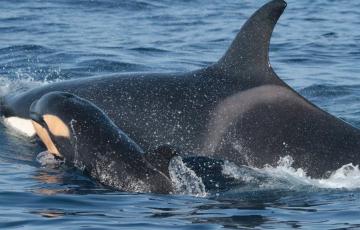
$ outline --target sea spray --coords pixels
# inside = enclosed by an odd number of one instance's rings
[[[262,168],[247,167],[243,166],[239,167],[231,163],[225,163],[223,173],[231,176],[237,179],[246,180],[254,185],[258,182],[257,187],[264,189],[286,189],[297,190],[306,187],[333,189],[355,189],[360,188],[360,172],[359,165],[347,164],[332,172],[331,171],[328,178],[312,178],[308,176],[305,170],[301,168],[293,168],[294,159],[290,156],[286,156],[281,158],[280,158],[276,166],[267,165]],[[244,170],[244,168],[253,169],[251,170]]]
[[[333,172],[332,173],[328,179],[321,179],[317,180],[317,184],[319,187],[332,188],[340,188],[353,189],[360,188],[360,172],[359,165],[355,165],[355,166],[351,163],[346,165],[345,165]]]
[[[49,83],[46,81],[38,81],[34,79],[34,78],[30,76],[26,76],[18,77],[14,79],[10,79],[6,77],[2,76],[0,76],[0,97],[1,97],[13,92],[18,92],[23,91],[40,86]]]
[[[0,75],[0,100],[2,100],[1,98],[13,92],[21,92],[33,88],[43,85],[48,83],[45,81],[37,81],[32,77],[28,75],[17,75],[16,79],[11,79]],[[13,135],[21,137],[31,137],[35,135],[35,130],[32,124],[29,119],[25,119],[17,117],[10,117],[4,118],[0,117],[0,122],[10,130]]]
[[[330,173],[330,176],[326,178],[320,178],[318,179],[307,176],[306,171],[300,168],[296,169],[292,167],[294,160],[289,156],[285,156],[279,160],[278,165],[274,167],[268,165],[262,170],[268,174],[275,178],[282,178],[288,180],[293,186],[300,185],[307,185],[314,186],[320,188],[324,188],[341,189],[339,188],[347,189],[351,189],[360,188],[360,173],[359,166],[351,164],[351,163],[344,165],[338,169]]]
[[[54,155],[47,151],[43,151],[38,154],[36,158],[36,161],[41,164],[42,167],[46,167],[53,168],[58,167],[64,163],[64,161],[60,159],[55,157]]]
[[[203,197],[207,195],[204,183],[203,183],[201,178],[196,175],[195,172],[188,168],[183,162],[181,157],[174,157],[170,162],[169,167],[169,171],[170,177],[176,190],[176,193],[181,194],[192,195],[196,196]]]

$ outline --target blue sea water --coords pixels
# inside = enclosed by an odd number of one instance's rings
[[[293,228],[316,229],[360,229],[360,171],[358,167],[343,167],[326,180],[315,180],[307,177],[301,169],[293,169],[287,158],[275,168],[253,169],[268,179],[256,181],[247,186],[225,192],[205,195],[200,193],[167,195],[124,193],[104,187],[75,170],[42,166],[35,158],[41,150],[36,143],[18,135],[0,124],[0,227],[7,229],[250,229],[286,229]],[[111,0],[55,0],[49,1],[1,0],[0,15],[0,95],[32,87],[54,81],[120,72],[166,72],[194,70],[214,62],[221,57],[245,20],[266,1],[238,0],[189,1]],[[271,43],[270,59],[273,67],[280,77],[301,94],[325,110],[360,128],[360,7],[360,2],[356,0],[305,0],[299,1],[289,0],[287,9],[275,29]],[[252,178],[257,176],[228,164],[227,172],[235,177],[244,176]]]

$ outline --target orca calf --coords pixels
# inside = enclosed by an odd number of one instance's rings
[[[360,131],[349,124],[327,113],[308,101],[292,89],[279,78],[273,70],[269,62],[269,49],[271,34],[286,5],[284,0],[273,0],[263,6],[253,14],[243,26],[225,54],[219,61],[206,68],[184,73],[161,74],[153,73],[144,74],[140,73],[93,77],[71,80],[47,85],[21,93],[17,93],[4,97],[1,102],[0,110],[6,122],[19,121],[29,121],[29,110],[32,103],[48,92],[63,91],[75,94],[92,102],[107,114],[110,119],[146,151],[165,144],[178,147],[184,151],[231,161],[235,163],[261,167],[266,164],[275,165],[281,156],[291,155],[294,160],[294,167],[302,167],[311,177],[321,177],[345,164],[351,163],[360,164]]]
[[[73,165],[106,185],[125,191],[165,193],[169,193],[173,192],[173,187],[170,179],[168,167],[171,159],[176,156],[176,152],[165,146],[158,149],[147,154],[108,118],[99,108],[88,101],[68,93],[58,92],[52,92],[43,96],[38,100],[33,102],[30,108],[30,115],[33,124],[38,135],[45,145],[50,153],[55,155],[60,158],[64,158],[66,163]]]
[[[109,119],[106,114],[95,105],[88,101],[73,94],[61,92],[50,92],[31,104],[30,117],[38,135],[47,148],[48,152],[63,160],[70,166],[74,166],[104,184],[123,191],[136,192],[169,193],[179,192],[176,187],[176,179],[173,183],[170,174],[170,164],[174,157],[178,157],[178,150],[170,146],[164,145],[146,153],[128,136]],[[188,169],[192,170],[205,186],[206,190],[213,191],[227,190],[234,183],[234,179],[222,174],[224,162],[220,160],[193,156],[194,157],[179,158]],[[175,158],[173,164],[178,163]],[[238,181],[235,185],[241,185]]]

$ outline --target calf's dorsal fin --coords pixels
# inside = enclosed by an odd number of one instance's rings
[[[180,151],[176,149],[176,148],[169,145],[162,145],[149,152],[144,154],[144,156],[148,163],[149,163],[155,168],[169,178],[170,178],[169,171],[169,164],[173,157],[178,156],[178,152]]]

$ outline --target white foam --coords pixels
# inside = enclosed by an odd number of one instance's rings
[[[223,167],[222,174],[226,176],[234,178],[234,179],[243,181],[247,183],[249,183],[257,180],[256,176],[250,173],[248,173],[247,167],[239,167],[235,164],[231,162],[227,161],[225,161]]]
[[[8,94],[14,92],[22,91],[46,84],[47,84],[47,81],[38,81],[34,80],[34,78],[28,75],[18,75],[16,79],[9,79],[5,77],[0,77],[0,97]]]
[[[262,169],[255,169],[258,171],[265,173],[275,179],[274,181],[282,181],[286,180],[288,185],[292,188],[296,188],[298,186],[312,186],[320,188],[341,189],[355,189],[360,188],[360,170],[358,165],[354,165],[351,163],[344,165],[338,169],[332,172],[328,178],[318,179],[314,179],[307,175],[306,171],[300,168],[296,168],[292,167],[294,161],[289,155],[280,159],[277,166],[273,167],[268,165]],[[276,183],[272,185],[272,186],[276,186]]]
[[[6,117],[8,118],[3,118],[3,122],[5,126],[11,130],[15,131],[14,132],[23,136],[32,137],[36,134],[36,132],[30,119],[26,119],[17,117]]]
[[[36,161],[40,163],[42,167],[55,167],[59,166],[65,162],[59,159],[56,159],[55,156],[47,151],[42,151],[44,152],[39,153],[36,158]]]
[[[32,77],[28,75],[24,75],[19,73],[15,79],[9,79],[5,77],[0,77],[0,97],[4,96],[10,93],[15,92],[22,91],[36,87],[48,83],[45,81],[35,81]],[[17,117],[10,117],[2,119],[5,126],[19,135],[24,136],[31,137],[35,135],[35,130],[30,120]]]
[[[268,165],[263,168],[245,167],[239,167],[230,162],[225,162],[222,173],[225,175],[244,182],[248,185],[255,186],[254,189],[291,189],[295,190],[304,188],[305,187],[319,188],[334,189],[360,189],[360,170],[359,165],[354,165],[351,163],[347,164],[332,172],[328,178],[316,179],[307,175],[306,171],[300,168],[294,168],[293,165],[294,161],[289,155],[280,159],[275,167]]]
[[[188,168],[183,162],[181,157],[174,157],[170,162],[169,167],[169,171],[170,177],[174,186],[176,190],[176,193],[181,194],[192,195],[200,197],[204,197],[207,196],[204,183],[203,183],[201,178],[196,175],[194,171]]]
[[[317,181],[319,187],[334,188],[346,188],[351,189],[360,188],[360,172],[359,165],[355,165],[355,166],[351,163],[346,165],[345,165],[340,168],[332,173],[330,177],[327,179],[321,179]]]

